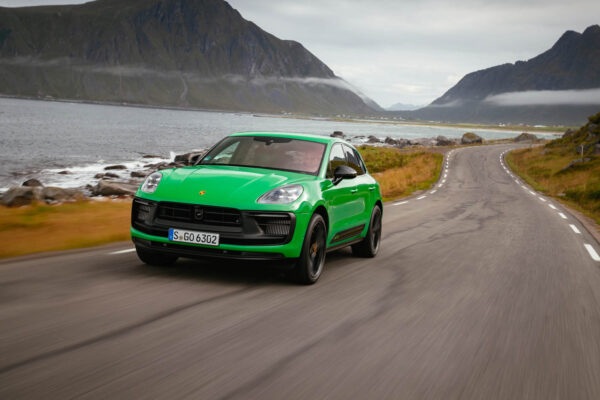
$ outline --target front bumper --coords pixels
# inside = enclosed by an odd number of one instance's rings
[[[289,258],[299,258],[305,234],[311,215],[307,213],[271,213],[263,211],[239,211],[239,220],[234,220],[239,224],[234,226],[232,220],[220,225],[202,223],[194,220],[180,220],[166,219],[160,215],[159,203],[136,198],[133,204],[131,233],[132,239],[136,245],[185,257],[211,257],[256,260],[279,260]],[[175,228],[218,233],[221,237],[220,246],[209,246],[169,241],[168,236],[168,228]],[[283,214],[289,218],[290,226],[286,236],[279,231],[280,227],[276,222],[270,226],[263,224],[277,214]],[[145,205],[142,214],[138,208],[141,203]]]

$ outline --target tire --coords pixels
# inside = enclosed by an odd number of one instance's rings
[[[315,213],[309,222],[307,229],[300,256],[293,270],[293,278],[297,283],[307,285],[314,284],[319,278],[322,272],[325,261],[326,250],[327,230],[325,222],[321,215]]]
[[[177,261],[178,257],[173,255],[162,253],[144,248],[136,245],[136,251],[139,259],[146,264],[156,266],[166,266],[174,264]]]
[[[362,241],[352,246],[353,255],[360,257],[371,258],[376,256],[380,246],[382,225],[382,213],[379,205],[374,205],[369,225],[369,228],[365,237]]]

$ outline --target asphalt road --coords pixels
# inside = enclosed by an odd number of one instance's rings
[[[387,203],[384,212],[384,237],[380,254],[374,259],[354,259],[348,250],[328,255],[324,273],[317,285],[306,287],[291,285],[277,274],[254,265],[182,260],[173,269],[143,266],[126,244],[40,258],[14,260],[0,264],[0,399],[42,398],[49,399],[91,398],[242,399],[600,399],[600,263],[592,258],[600,247],[589,234],[562,206],[533,192],[505,171],[500,156],[509,146],[487,146],[454,150],[448,158],[447,176],[434,189],[405,202]]]

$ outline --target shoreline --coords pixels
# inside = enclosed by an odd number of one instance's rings
[[[495,131],[543,133],[558,135],[573,126],[542,126],[520,125],[496,125],[469,123],[450,123],[414,120],[396,120],[381,116],[386,119],[368,119],[368,117],[355,118],[349,117],[337,117],[331,116],[319,117],[312,115],[290,113],[286,114],[272,114],[267,112],[234,110],[170,106],[153,105],[137,103],[117,102],[74,99],[45,98],[0,94],[0,98],[20,100],[43,101],[50,102],[84,104],[93,105],[150,109],[178,111],[185,111],[215,113],[238,114],[248,115],[259,118],[273,118],[320,121],[347,123],[374,124],[380,124],[419,127],[433,127]]]

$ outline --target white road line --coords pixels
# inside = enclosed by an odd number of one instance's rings
[[[415,200],[420,200],[426,198],[426,196],[424,195],[419,197]]]
[[[429,193],[432,194],[436,193],[437,190],[433,190]]]
[[[129,248],[131,249],[127,249],[118,251],[111,252],[108,254],[113,255],[122,254],[131,252],[135,251],[135,248]]]
[[[515,179],[515,183],[519,183],[517,179]]]
[[[529,191],[530,194],[535,195],[535,192],[534,192],[530,190]]]
[[[594,261],[600,262],[600,257],[593,247],[589,244],[584,244],[584,245],[590,256]]]
[[[393,205],[400,205],[408,203],[408,201],[400,201],[402,202],[393,203]]]
[[[557,210],[557,209],[553,204],[549,204],[549,207],[555,210]]]
[[[559,212],[558,214],[559,214],[561,218],[566,219],[567,219],[567,216],[563,213]]]
[[[540,200],[544,202],[546,202],[546,199],[545,199],[541,197],[539,197]]]
[[[577,227],[575,225],[571,224],[569,225],[573,231],[577,234],[581,234],[581,233]]]
[[[442,184],[446,182],[446,179],[443,179],[442,182]]]
[[[439,188],[443,187],[443,184],[439,184],[438,187]]]

